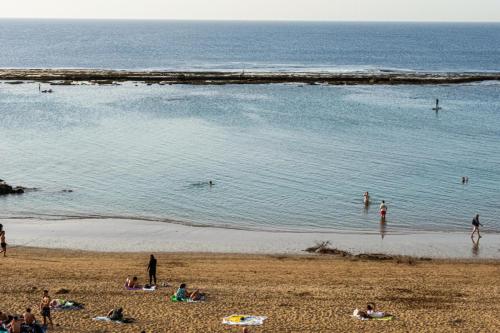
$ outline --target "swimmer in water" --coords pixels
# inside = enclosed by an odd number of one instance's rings
[[[369,196],[369,192],[368,191],[364,193],[363,197],[364,197],[363,201],[366,206],[369,205],[370,200]]]

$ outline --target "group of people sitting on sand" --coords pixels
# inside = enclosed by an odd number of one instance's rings
[[[19,333],[43,333],[44,331],[41,326],[37,321],[30,308],[27,308],[22,316],[16,315],[9,315],[4,313],[0,311],[0,332]]]
[[[50,305],[51,299],[47,290],[44,290],[42,299],[39,306],[41,317],[42,315],[42,324],[39,323],[32,312],[31,308],[26,308],[25,312],[22,316],[16,315],[10,315],[0,312],[0,330],[6,331],[10,333],[35,333],[44,332],[43,326],[46,328],[48,323],[53,327],[50,311]]]

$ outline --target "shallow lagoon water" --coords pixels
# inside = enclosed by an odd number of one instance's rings
[[[350,87],[283,85],[171,86],[125,84],[120,86],[54,86],[54,94],[39,94],[37,84],[10,85],[3,82],[0,86],[0,132],[1,178],[13,183],[41,189],[24,195],[0,198],[1,217],[31,217],[46,218],[115,216],[163,221],[173,220],[189,224],[275,231],[306,231],[378,233],[380,228],[377,206],[382,199],[388,203],[389,211],[384,233],[410,233],[424,231],[467,231],[474,213],[479,212],[486,231],[499,232],[500,143],[500,87],[499,83],[446,86],[356,86]],[[374,204],[364,210],[362,199],[363,191],[370,191]],[[440,99],[443,110],[436,114],[432,109],[435,97]],[[461,185],[462,175],[469,176],[469,184]],[[214,180],[215,186],[208,186],[207,180]]]

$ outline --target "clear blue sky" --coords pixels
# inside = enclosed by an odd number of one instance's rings
[[[146,19],[211,19],[234,20],[288,20],[383,21],[491,21],[500,22],[500,0],[0,0],[0,17],[69,18],[123,18]]]

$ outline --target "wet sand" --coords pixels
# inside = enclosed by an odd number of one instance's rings
[[[340,73],[320,72],[203,72],[187,71],[183,72],[167,71],[137,71],[94,69],[0,69],[0,80],[5,80],[9,83],[21,83],[27,81],[51,82],[55,84],[77,84],[82,81],[99,84],[110,84],[127,81],[164,84],[255,84],[278,83],[296,83],[342,85],[406,84],[455,84],[496,80],[500,80],[500,72],[435,72],[431,73],[419,72],[377,72],[373,73],[357,72]]]
[[[0,282],[0,311],[21,314],[27,306],[36,308],[44,288],[49,289],[53,297],[59,288],[68,288],[69,294],[57,296],[86,304],[84,310],[76,311],[54,312],[53,317],[58,332],[205,332],[242,332],[221,324],[222,317],[233,314],[247,314],[267,316],[267,320],[262,327],[251,328],[250,332],[492,332],[500,327],[500,265],[499,261],[418,261],[412,264],[374,261],[350,260],[318,255],[252,255],[164,253],[158,255],[158,277],[161,282],[167,281],[172,287],[161,288],[155,292],[127,291],[122,288],[126,275],[138,275],[141,283],[145,281],[149,253],[103,253],[39,249],[18,247],[10,250],[7,258],[0,258],[0,267],[3,273]],[[183,281],[193,288],[199,288],[208,294],[206,303],[173,303],[164,299]],[[365,306],[367,302],[375,302],[380,309],[394,314],[397,318],[391,322],[360,321],[350,316],[354,308]],[[135,324],[117,324],[91,321],[92,317],[106,314],[108,310],[118,306],[124,307],[125,315],[137,319]]]
[[[470,239],[470,231],[456,232],[443,232],[396,234],[391,232],[391,226],[387,225],[379,233],[339,232],[316,232],[304,233],[275,231],[247,230],[189,225],[143,220],[115,219],[103,219],[42,220],[32,219],[0,219],[7,232],[7,242],[13,246],[25,246],[114,252],[156,251],[171,252],[204,252],[270,254],[302,254],[303,250],[321,241],[329,241],[333,247],[355,253],[382,253],[394,255],[407,255],[419,257],[448,258],[500,258],[500,235],[482,230],[483,237],[477,247]]]

